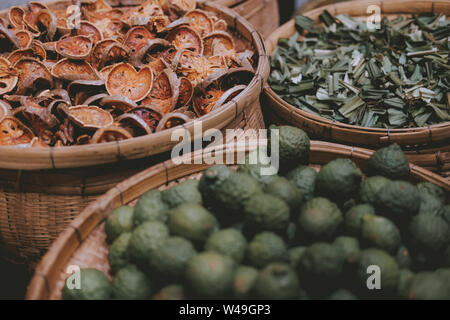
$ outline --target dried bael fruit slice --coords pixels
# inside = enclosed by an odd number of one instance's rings
[[[101,31],[93,24],[88,21],[80,21],[80,27],[77,31],[77,35],[82,35],[88,37],[92,40],[94,44],[100,42],[103,38]]]
[[[133,137],[126,129],[116,126],[109,126],[109,127],[98,129],[94,135],[91,140],[91,143],[97,144],[98,143],[105,143],[109,142],[120,141],[133,138]]]
[[[156,132],[162,131],[168,129],[170,129],[188,122],[192,120],[187,114],[176,112],[172,113],[170,113],[165,115],[160,121],[156,129]]]
[[[148,124],[140,117],[138,115],[129,113],[125,113],[116,119],[120,124],[134,136],[140,136],[150,134],[152,133],[154,129],[150,128]]]
[[[78,126],[85,129],[97,129],[107,127],[112,125],[114,121],[112,115],[108,112],[98,107],[94,106],[75,106],[70,108],[69,107],[67,117],[74,123]]]
[[[123,112],[127,112],[132,109],[133,109],[139,106],[135,103],[135,102],[128,98],[124,96],[106,96],[101,100],[100,105],[105,108],[109,108],[115,110],[117,109]]]
[[[0,145],[4,146],[23,145],[27,145],[31,142],[34,137],[34,135],[32,131],[17,119],[13,117],[7,117],[3,118],[0,122]]]
[[[194,88],[191,82],[186,78],[183,77],[179,79],[179,95],[177,103],[177,107],[183,107],[187,105],[191,102],[194,92]]]
[[[34,148],[39,147],[47,148],[50,146],[43,141],[43,140],[38,137],[34,137],[29,144],[30,147]]]
[[[152,89],[153,79],[152,70],[148,67],[142,68],[139,72],[135,70],[135,68],[129,64],[125,63],[119,63],[110,72],[106,81],[106,88],[109,94],[113,96],[116,95],[121,95],[130,99],[135,102],[138,102],[146,98]]]
[[[169,47],[170,43],[166,40],[157,38],[159,39],[153,39],[149,41],[131,56],[131,60],[132,64],[136,67],[140,67],[141,66],[145,63],[144,60],[148,54],[150,56],[156,52],[160,52]],[[156,59],[155,57],[151,60]]]
[[[143,100],[143,105],[151,105],[158,108],[164,115],[174,110],[178,100],[179,94],[179,82],[177,77],[175,73],[170,69],[165,69],[159,75],[156,79],[153,85],[152,91],[150,92],[149,97]]]
[[[166,38],[171,43],[179,50],[187,49],[194,52],[198,54],[203,54],[203,41],[199,34],[193,29],[187,26],[181,26],[169,32]]]
[[[53,85],[53,80],[52,75],[45,65],[37,60],[28,58],[17,61],[13,68],[18,72],[19,79],[18,77],[17,89],[15,94],[20,95],[24,95],[28,93],[45,89],[51,88]]]
[[[233,55],[235,52],[235,44],[233,39],[228,33],[219,31],[210,34],[203,38],[204,48],[204,55],[207,57],[221,55]]]
[[[149,106],[142,106],[137,108],[136,108],[129,111],[130,115],[131,114],[137,115],[139,118],[143,119],[152,131],[156,130],[156,128],[160,120],[162,119],[163,115],[159,110],[153,107]]]
[[[74,81],[69,84],[67,88],[69,94],[73,101],[75,105],[90,105],[84,102],[91,97],[100,93],[105,93],[105,82],[102,80],[77,80],[79,81]]]
[[[213,32],[214,28],[213,22],[212,21],[209,17],[209,16],[205,11],[198,9],[186,13],[185,17],[189,19],[189,23],[193,29],[197,31],[201,36],[205,36]]]
[[[11,92],[16,86],[18,81],[18,77],[17,73],[14,69],[9,61],[4,58],[0,58],[0,95]]]
[[[16,50],[9,55],[7,59],[10,63],[14,65],[17,62],[22,59],[27,58],[37,59],[42,61],[43,60],[41,56],[37,55],[33,49],[32,48],[28,48],[26,49],[20,49]]]
[[[80,61],[70,60],[66,58],[66,59],[61,60],[53,66],[52,71],[52,75],[56,78],[63,80],[71,81],[80,80],[99,80],[100,78],[96,71],[88,62],[84,61]]]
[[[56,44],[56,52],[62,56],[74,60],[83,60],[88,57],[91,53],[93,45],[93,41],[87,36],[79,35],[80,36],[69,37],[59,40]]]
[[[1,24],[0,25],[0,52],[9,52],[17,48],[20,48],[20,42],[16,35],[13,31],[8,29]]]
[[[220,86],[222,90],[226,91],[232,88],[237,85],[240,85],[249,84],[253,78],[255,74],[253,70],[250,70],[246,68],[234,68],[236,69],[231,69],[227,71],[227,72],[220,80]]]
[[[96,44],[91,54],[90,61],[93,67],[99,70],[110,64],[115,64],[115,63],[123,61],[127,59],[129,55],[128,49],[115,40],[111,39],[106,39]]]
[[[167,0],[168,5],[176,10],[181,12],[185,12],[193,10],[196,8],[196,0]]]
[[[3,100],[0,100],[0,120],[1,120],[5,117],[9,116],[12,114],[12,110],[11,105],[7,102]]]
[[[38,16],[42,10],[48,10],[48,8],[43,3],[37,2],[29,2],[27,6],[28,11],[26,11],[23,19],[28,30],[35,34],[39,36],[40,32],[37,24],[38,22]]]
[[[224,92],[220,89],[211,89],[203,90],[203,92],[194,98],[194,109],[196,113],[199,117],[203,115],[211,112],[221,107],[243,91],[247,87],[244,85],[238,85]]]
[[[124,44],[126,46],[130,49],[132,54],[139,52],[150,40],[154,39],[154,36],[146,27],[142,26],[136,26],[129,30],[125,37]]]
[[[41,34],[45,34],[45,38],[49,41],[53,41],[54,38],[57,31],[57,19],[55,15],[51,11],[47,9],[42,9],[44,10],[40,10],[36,16],[36,25]]]
[[[10,8],[9,13],[9,20],[16,30],[17,29],[21,30],[26,28],[26,26],[24,20],[25,11],[20,7],[16,6],[14,6]]]
[[[34,37],[33,36],[29,31],[25,30],[19,30],[15,32],[17,38],[19,42],[20,48],[24,49],[29,47],[33,41]]]
[[[35,107],[28,106],[24,107],[21,107],[14,110],[14,116],[20,119],[25,119],[26,124],[27,122],[37,135],[39,137],[47,144],[52,144],[54,137],[54,135],[51,129],[55,128],[59,125],[59,121],[57,119],[47,108],[41,107]]]

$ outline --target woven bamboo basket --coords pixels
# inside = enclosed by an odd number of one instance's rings
[[[96,268],[106,274],[109,274],[109,264],[107,259],[108,247],[104,230],[104,221],[109,213],[114,209],[125,204],[134,204],[136,199],[148,191],[154,189],[162,190],[174,185],[186,179],[199,179],[202,172],[212,165],[205,164],[175,165],[171,160],[150,168],[119,184],[83,211],[60,236],[53,244],[50,249],[40,262],[28,287],[26,299],[61,299],[61,290],[68,275],[66,271],[68,266],[75,265],[81,268]],[[318,141],[311,141],[310,162],[312,167],[318,170],[320,166],[338,158],[351,158],[364,172],[368,160],[374,151],[331,143]],[[415,182],[422,181],[429,181],[445,189],[450,200],[450,187],[443,178],[427,170],[411,164],[411,180]],[[221,152],[225,158],[226,146]]]
[[[315,138],[322,140],[330,141],[375,149],[395,142],[400,144],[407,154],[410,161],[425,168],[437,172],[443,176],[450,178],[450,121],[426,127],[398,129],[389,130],[385,129],[369,128],[334,122],[322,117],[314,115],[296,108],[283,100],[267,85],[264,90],[265,106],[267,110],[267,115],[274,123],[287,123],[302,128]],[[321,7],[303,14],[317,21],[320,14],[326,9],[333,15],[345,13],[355,17],[367,18],[366,10],[369,5],[378,5],[383,16],[395,16],[401,14],[430,12],[450,14],[450,2],[439,0],[405,0],[365,1],[348,1]],[[291,36],[295,31],[295,21],[291,20],[275,31],[266,41],[267,53],[271,54],[276,47],[279,39]]]
[[[113,143],[57,148],[38,148],[28,149],[9,147],[0,147],[0,254],[5,255],[14,261],[32,264],[40,259],[51,243],[58,235],[89,203],[121,181],[151,165],[168,159],[170,155],[168,151],[179,141],[171,141],[171,136],[175,128],[154,134]],[[238,45],[254,49],[259,55],[256,74],[246,89],[229,103],[217,110],[201,118],[203,132],[212,128],[223,130],[230,128],[255,129],[264,128],[264,124],[259,99],[263,84],[268,75],[269,67],[261,34],[243,18],[230,9],[208,2],[198,1],[198,7],[213,12],[227,21]],[[194,131],[194,122],[182,125],[192,136]],[[50,2],[50,7],[59,6],[67,6],[71,1]],[[7,17],[7,11],[2,11],[0,17]]]
[[[280,22],[278,2],[277,0],[210,0],[216,3],[232,8],[236,12],[243,17],[257,29],[264,37],[268,37],[271,33],[279,27]]]
[[[230,8],[243,17],[251,24],[265,37],[269,36],[274,30],[278,28],[280,22],[279,15],[279,9],[277,0],[208,0],[211,2],[228,7]],[[108,0],[109,3],[114,6],[121,4],[122,0]],[[139,4],[144,2],[147,0],[133,0],[132,4]],[[130,3],[130,0],[125,0],[123,3]],[[270,16],[270,21],[266,18]]]

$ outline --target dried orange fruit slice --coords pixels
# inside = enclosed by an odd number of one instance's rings
[[[150,40],[154,39],[154,36],[146,27],[142,26],[136,26],[129,30],[125,37],[124,44],[126,46],[130,49],[133,54],[136,53],[145,46],[147,45]]]
[[[0,120],[1,120],[5,117],[10,116],[12,113],[12,109],[10,104],[3,100],[0,100]]]
[[[33,132],[21,122],[17,119],[13,117],[4,117],[0,122],[0,145],[4,146],[23,145],[27,145],[31,142],[34,137]]]
[[[36,25],[41,34],[45,33],[45,37],[48,41],[52,41],[57,31],[57,19],[55,15],[51,11],[47,9],[43,9],[38,12],[36,16]]]
[[[146,122],[140,117],[138,115],[129,113],[126,113],[117,118],[117,120],[121,125],[122,126],[133,133],[133,136],[138,136],[150,134],[155,130],[151,128],[150,128]]]
[[[17,29],[21,30],[26,28],[26,26],[24,20],[25,12],[22,8],[17,6],[14,6],[9,9],[9,14],[8,14],[11,24]]]
[[[99,76],[94,68],[87,62],[82,60],[80,61],[71,60],[67,59],[63,59],[54,65],[52,69],[52,75],[57,78],[64,80],[70,81],[81,80],[99,80]]]
[[[14,66],[15,70],[17,70],[19,78],[18,79],[16,94],[19,95],[25,95],[31,91],[47,89],[53,87],[53,80],[52,76],[50,72],[44,64],[37,60],[28,58],[26,58],[18,61]]]
[[[110,95],[121,95],[130,99],[135,102],[138,102],[144,99],[152,90],[153,78],[152,70],[148,67],[144,67],[138,73],[132,65],[125,63],[120,63],[111,70],[106,81],[106,89]]]
[[[123,112],[127,112],[132,109],[133,109],[139,106],[135,103],[135,102],[128,98],[123,96],[106,96],[101,100],[100,104],[102,107],[121,110]]]
[[[191,27],[195,30],[202,36],[204,36],[212,32],[213,32],[214,28],[213,22],[205,11],[198,9],[186,13],[185,17],[189,18],[189,23]]]
[[[4,58],[0,58],[0,95],[2,95],[11,91],[16,87],[18,81],[18,77],[17,73],[14,69],[9,61]]]
[[[89,56],[91,52],[93,46],[93,42],[88,36],[78,35],[80,36],[69,37],[59,40],[56,44],[56,52],[62,56],[74,60],[83,60]]]
[[[30,32],[26,30],[19,30],[15,32],[15,33],[20,45],[20,48],[28,48],[31,44],[34,38]]]
[[[74,123],[78,126],[85,129],[97,129],[107,127],[112,125],[114,121],[112,115],[108,112],[98,107],[94,106],[75,106],[70,108],[69,107],[67,117]]]
[[[207,57],[219,55],[224,55],[233,54],[235,50],[235,46],[233,38],[229,34],[225,32],[220,31],[216,32],[210,34],[203,38],[204,46],[204,55]]]
[[[144,120],[151,130],[155,130],[160,120],[162,119],[163,115],[159,110],[153,107],[149,106],[141,106],[131,110],[127,113],[132,114],[133,114]]]
[[[179,50],[187,49],[194,52],[198,54],[203,54],[203,41],[199,34],[193,29],[187,26],[181,26],[171,31],[167,35],[166,39],[170,42]]]
[[[123,128],[116,126],[109,126],[111,127],[102,128],[96,131],[96,132],[92,138],[91,144],[92,143],[96,143],[94,144],[126,140],[126,139],[130,139],[133,137],[128,131]]]
[[[188,105],[191,101],[194,94],[194,88],[191,82],[186,78],[183,77],[179,79],[179,95],[178,99],[177,104],[178,107],[182,107]]]
[[[77,34],[89,37],[93,42],[93,43],[97,43],[101,41],[103,38],[101,31],[93,24],[87,21],[80,21],[80,27],[77,31]]]
[[[180,113],[176,112],[174,113],[170,113],[164,116],[159,123],[156,129],[156,133],[163,130],[170,129],[188,122],[192,119],[187,115],[183,113]]]

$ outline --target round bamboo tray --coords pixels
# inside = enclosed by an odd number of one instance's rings
[[[175,128],[161,132],[118,142],[80,146],[56,148],[28,148],[0,147],[0,253],[17,262],[33,263],[39,260],[51,243],[58,235],[87,205],[119,182],[153,164],[166,160],[170,157],[169,151],[178,141],[171,141],[171,136]],[[232,10],[210,2],[198,1],[198,7],[215,13],[227,22],[235,38],[236,45],[245,48],[252,48],[258,55],[256,74],[246,89],[229,103],[201,118],[203,132],[214,127],[221,130],[238,128],[245,129],[265,128],[259,101],[260,94],[269,72],[269,66],[261,34],[243,18]],[[50,7],[65,7],[73,2],[67,0],[48,3]],[[193,136],[194,131],[194,122],[182,126]],[[8,10],[0,12],[0,18],[7,17]]]
[[[298,8],[295,14],[295,15],[302,14],[304,13],[323,6],[337,3],[346,1],[344,0],[311,0],[307,1]],[[354,0],[352,1],[356,1],[358,0]]]
[[[450,121],[426,127],[415,128],[395,129],[390,130],[364,127],[335,122],[319,116],[314,115],[294,107],[282,99],[267,85],[264,89],[265,106],[267,107],[267,115],[272,122],[290,124],[301,128],[308,132],[313,138],[375,149],[395,142],[400,144],[407,154],[410,161],[440,174],[445,177],[450,177]],[[333,15],[345,13],[357,17],[367,17],[366,9],[370,5],[378,5],[383,16],[395,16],[400,14],[429,12],[450,14],[450,2],[439,0],[390,0],[368,1],[347,1],[321,7],[302,14],[317,21],[320,14],[326,9]],[[291,36],[295,31],[295,21],[291,20],[275,31],[266,41],[267,52],[270,55],[276,47],[279,39]]]
[[[107,275],[109,271],[109,264],[107,259],[108,247],[104,230],[104,220],[113,209],[126,204],[134,204],[139,197],[148,191],[154,189],[162,190],[174,185],[186,179],[199,179],[202,172],[212,165],[205,164],[175,165],[171,160],[149,168],[119,184],[83,211],[58,238],[52,245],[50,249],[40,262],[28,287],[26,299],[61,299],[61,290],[68,275],[66,271],[68,266],[75,265],[81,268],[96,268]],[[374,151],[319,141],[311,141],[310,161],[312,167],[316,169],[332,160],[339,158],[351,158],[364,172],[368,160]],[[447,198],[450,198],[450,187],[443,178],[427,170],[411,164],[411,180],[415,182],[422,181],[429,181],[445,189],[447,193]],[[225,158],[227,147],[226,146],[219,153]]]

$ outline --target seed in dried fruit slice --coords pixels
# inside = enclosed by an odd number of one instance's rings
[[[41,34],[45,33],[45,38],[49,41],[53,41],[54,38],[57,31],[57,19],[55,15],[51,11],[47,9],[44,9],[39,11],[36,17],[36,25]]]
[[[11,91],[15,88],[18,82],[19,77],[18,79],[17,71],[13,68],[11,64],[8,60],[4,58],[0,58],[0,95],[2,95]]]
[[[182,107],[187,105],[191,102],[194,92],[194,88],[191,82],[186,78],[183,77],[179,79],[179,95],[178,99],[177,104],[178,107]]]
[[[16,35],[13,31],[8,29],[1,24],[0,25],[0,52],[10,52],[15,49],[20,47],[20,42]]]
[[[80,80],[100,80],[99,76],[96,71],[88,62],[84,61],[80,61],[70,60],[66,58],[61,60],[53,66],[52,71],[52,75],[56,78],[63,80],[71,81]]]
[[[28,145],[34,137],[34,135],[32,131],[17,119],[13,117],[4,117],[0,122],[0,145],[5,146],[24,145]]]
[[[125,113],[116,119],[123,127],[132,132],[133,136],[138,136],[150,134],[155,130],[151,128],[150,128],[146,122],[140,117],[138,115],[129,113]]]
[[[177,10],[182,11],[180,12],[185,12],[193,10],[196,8],[196,0],[167,0],[169,6],[173,7]]]
[[[34,37],[33,36],[29,31],[25,30],[19,30],[15,32],[15,33],[20,45],[20,48],[24,49],[29,47],[33,41]]]
[[[20,60],[14,65],[14,69],[18,72],[19,78],[18,80],[16,94],[19,95],[25,95],[28,93],[50,88],[53,86],[53,79],[52,75],[45,65],[39,61],[34,59],[26,58]]]
[[[97,144],[98,143],[105,143],[109,142],[120,141],[132,138],[134,137],[125,129],[117,126],[109,126],[111,127],[102,128],[96,131],[94,135],[91,140],[91,143]]]
[[[100,104],[101,106],[106,108],[117,109],[123,112],[127,112],[132,109],[138,107],[138,105],[133,101],[129,98],[122,96],[106,96],[101,100]]]
[[[227,32],[218,31],[208,35],[203,38],[204,48],[204,55],[207,57],[219,55],[226,55],[233,54],[235,50],[235,44],[233,38]]]
[[[192,120],[189,116],[183,113],[173,112],[175,113],[170,113],[165,115],[161,120],[158,125],[156,129],[156,133],[163,130],[170,129],[188,122]]]
[[[11,116],[12,114],[12,110],[11,105],[7,102],[3,100],[0,100],[0,119],[1,121],[4,117]]]
[[[77,31],[77,34],[89,37],[93,42],[93,43],[97,43],[101,41],[103,38],[101,31],[93,24],[88,21],[80,21],[80,27]]]
[[[181,26],[169,32],[166,38],[170,42],[179,50],[186,49],[194,52],[198,54],[203,54],[203,41],[199,34],[193,29],[187,26]]]
[[[114,121],[112,115],[108,112],[98,107],[94,106],[75,106],[70,108],[69,107],[67,117],[74,123],[78,126],[85,129],[97,129],[107,127],[112,125]]]
[[[148,67],[142,68],[139,72],[135,70],[135,68],[129,64],[125,63],[120,63],[111,70],[106,81],[106,87],[109,94],[113,96],[116,95],[121,95],[130,99],[135,102],[138,102],[144,99],[152,91],[153,77],[152,70]]]
[[[125,37],[124,44],[126,46],[131,50],[132,54],[139,52],[139,50],[143,48],[149,41],[155,38],[154,36],[146,27],[142,26],[136,26],[129,30]]]
[[[83,60],[89,56],[91,52],[93,45],[93,41],[89,37],[80,35],[79,36],[69,37],[59,40],[56,44],[56,49],[57,53],[66,58],[74,60]]]
[[[149,127],[150,128],[154,131],[156,128],[160,120],[162,119],[163,115],[159,110],[153,107],[149,106],[142,106],[133,109],[128,112],[131,114],[133,114],[144,120]]]
[[[237,85],[245,85],[249,84],[255,75],[254,71],[246,68],[236,68],[234,69],[230,69],[220,80],[220,86],[223,91],[227,91],[227,90],[232,88]]]
[[[205,11],[198,9],[186,13],[185,17],[189,19],[189,22],[192,28],[198,32],[201,36],[205,36],[210,33],[213,32],[213,27],[214,29],[213,23],[209,17],[209,16]]]

